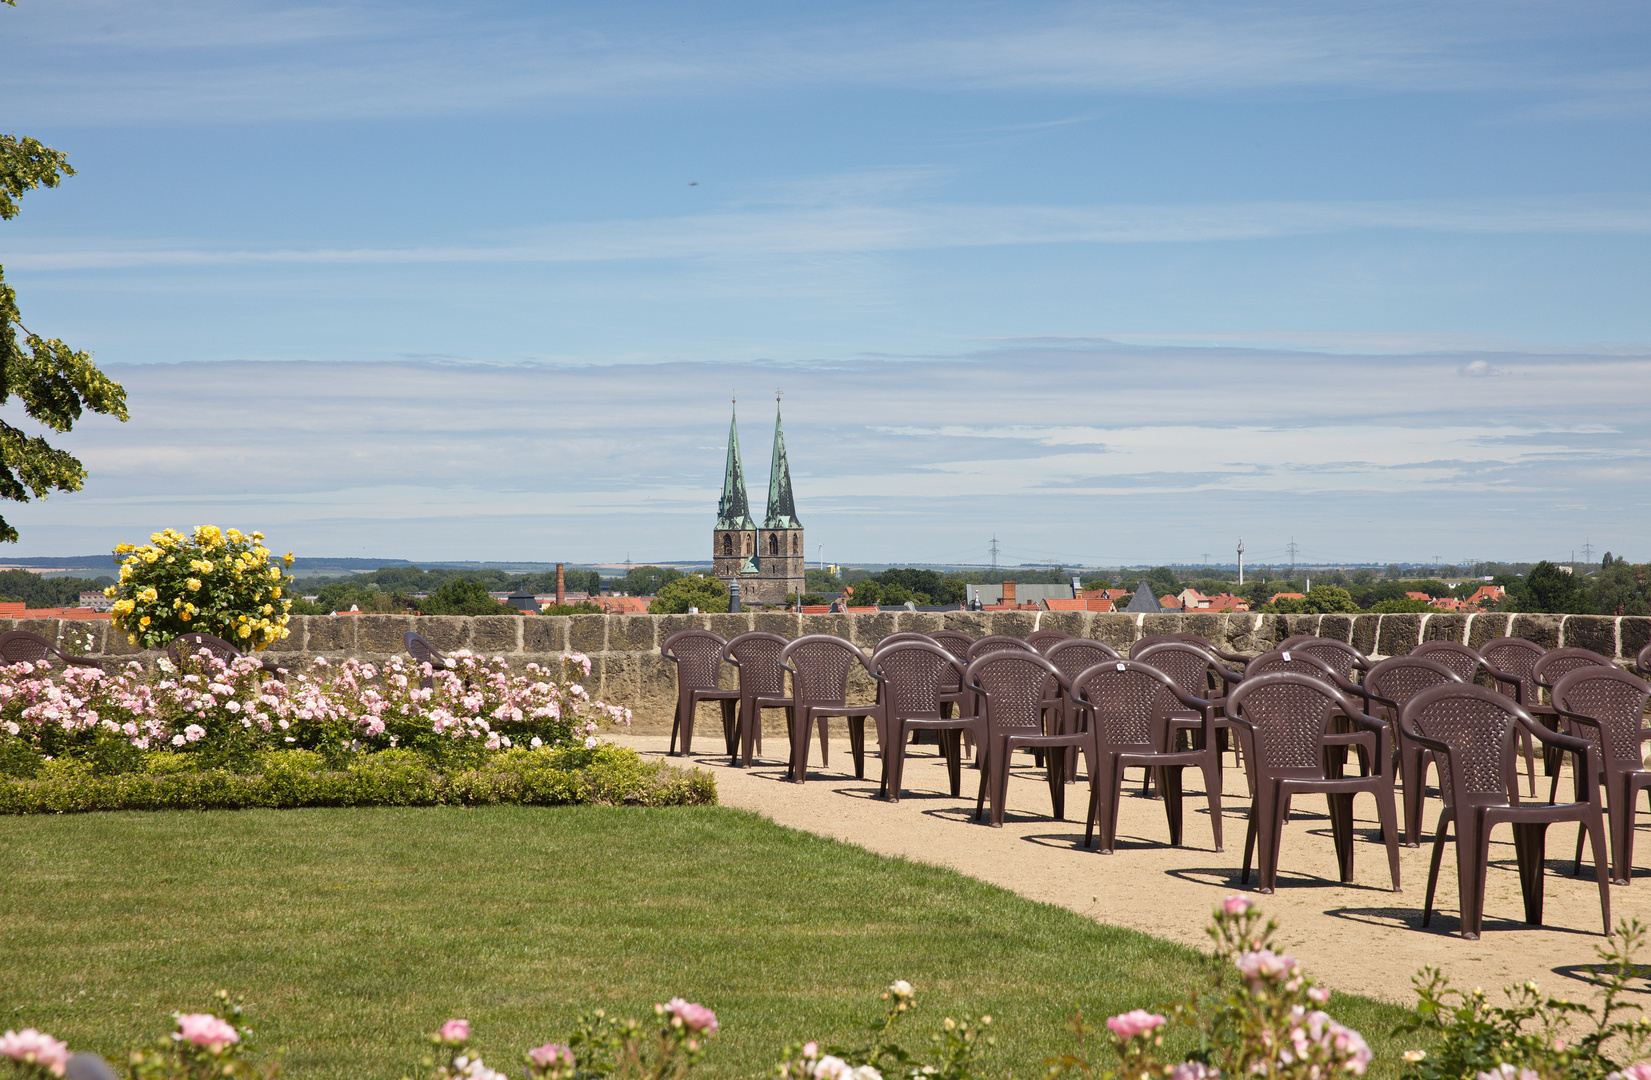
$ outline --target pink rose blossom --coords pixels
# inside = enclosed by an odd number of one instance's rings
[[[811,1059],[816,1058],[819,1054],[818,1042],[813,1041],[804,1044],[802,1048],[802,1056],[806,1059]]]
[[[27,1028],[20,1032],[7,1029],[0,1038],[0,1056],[24,1063],[32,1063],[41,1067],[58,1077],[64,1076],[69,1054],[66,1044],[32,1028]]]
[[[1222,903],[1222,911],[1229,916],[1237,916],[1245,913],[1252,909],[1254,905],[1246,895],[1238,894],[1226,898]]]
[[[713,1011],[700,1004],[688,1002],[678,996],[670,1000],[665,1006],[665,1010],[684,1027],[693,1032],[715,1033],[718,1029],[718,1021]]]
[[[1149,1033],[1165,1023],[1167,1019],[1162,1015],[1148,1012],[1142,1009],[1137,1009],[1130,1012],[1109,1018],[1106,1022],[1109,1029],[1122,1040],[1127,1041],[1137,1036]]]
[[[528,1055],[531,1062],[542,1070],[558,1065],[572,1067],[575,1063],[575,1057],[570,1048],[562,1044],[548,1043],[528,1050]]]
[[[241,1037],[235,1028],[223,1019],[211,1014],[177,1014],[178,1031],[173,1037],[203,1047],[215,1054],[220,1052],[227,1046],[237,1043]]]
[[[1247,952],[1235,960],[1235,965],[1253,986],[1258,986],[1261,982],[1275,980],[1290,975],[1298,966],[1297,960],[1287,955],[1276,954],[1269,950]]]
[[[444,1023],[440,1029],[439,1036],[442,1041],[455,1044],[467,1042],[471,1031],[469,1021],[462,1019],[450,1019]]]
[[[1651,1080],[1651,1063],[1642,1063],[1626,1067],[1618,1073],[1612,1073],[1608,1080]]]
[[[1218,1080],[1221,1076],[1220,1071],[1203,1063],[1194,1061],[1189,1061],[1176,1066],[1170,1074],[1169,1080]]]

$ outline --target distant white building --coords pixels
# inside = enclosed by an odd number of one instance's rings
[[[101,591],[81,592],[78,606],[100,612],[106,612],[111,610],[113,601]]]

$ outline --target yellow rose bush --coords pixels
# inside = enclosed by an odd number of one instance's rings
[[[208,525],[196,527],[191,536],[169,529],[152,534],[147,545],[120,544],[113,550],[121,560],[118,583],[104,591],[114,602],[111,610],[115,628],[127,634],[130,643],[148,648],[160,647],[185,632],[198,631],[224,638],[246,651],[259,651],[288,635],[290,578],[282,571],[294,561],[291,553],[275,559],[263,544],[264,535]]]

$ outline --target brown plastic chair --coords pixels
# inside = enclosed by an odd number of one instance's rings
[[[1290,670],[1248,676],[1229,695],[1225,713],[1245,747],[1245,756],[1254,780],[1241,882],[1248,883],[1252,852],[1258,843],[1259,892],[1271,893],[1275,888],[1283,828],[1294,796],[1318,791],[1326,794],[1341,882],[1353,879],[1353,798],[1364,791],[1375,797],[1395,893],[1400,890],[1398,838],[1388,725],[1361,712],[1358,702],[1328,681]],[[1332,776],[1327,764],[1331,749],[1359,738],[1374,739],[1371,774],[1360,777]],[[1340,736],[1329,729],[1332,716],[1343,717],[1361,731]]]
[[[102,660],[71,655],[43,637],[28,631],[14,630],[0,634],[0,667],[20,663],[36,663],[47,660],[54,660],[70,666],[104,669]]]
[[[1561,717],[1569,723],[1570,733],[1591,743],[1596,772],[1604,786],[1612,853],[1613,883],[1630,885],[1638,792],[1645,790],[1651,803],[1651,771],[1644,766],[1643,745],[1651,736],[1643,721],[1651,685],[1618,668],[1589,668],[1574,670],[1553,685],[1552,700]],[[1576,856],[1579,873],[1583,833],[1579,828]],[[1549,798],[1554,802],[1558,778],[1556,774]]]
[[[1141,651],[1135,658],[1156,668],[1168,676],[1184,695],[1208,702],[1202,713],[1173,715],[1167,720],[1175,734],[1185,731],[1194,732],[1200,739],[1206,713],[1216,734],[1217,760],[1219,764],[1219,753],[1227,748],[1229,730],[1225,719],[1219,715],[1224,706],[1229,686],[1239,683],[1244,676],[1223,664],[1205,647],[1182,641],[1164,641]]]
[[[1257,675],[1283,671],[1294,672],[1324,681],[1342,693],[1359,696],[1363,703],[1363,710],[1367,715],[1372,707],[1368,694],[1362,686],[1351,681],[1348,676],[1354,668],[1354,659],[1344,646],[1340,649],[1312,648],[1326,643],[1340,647],[1341,643],[1301,635],[1288,647],[1282,647],[1253,657],[1246,663],[1244,675],[1246,680]],[[1353,745],[1360,758],[1361,773],[1368,775],[1370,771],[1368,758],[1375,748],[1371,739],[1354,731],[1352,725],[1335,710],[1327,705],[1327,720],[1335,737],[1325,764],[1331,775],[1339,776],[1345,766],[1347,745]],[[1356,737],[1346,740],[1340,737],[1350,734]]]
[[[984,720],[978,717],[942,718],[941,709],[943,688],[960,679],[965,669],[963,663],[935,642],[903,641],[879,649],[872,657],[873,675],[879,682],[886,736],[881,793],[897,803],[902,789],[907,731],[930,730],[937,732],[948,770],[951,795],[958,798],[961,790],[961,736],[964,731],[973,732],[978,740],[984,733]]]
[[[1202,769],[1216,852],[1222,850],[1221,772],[1209,701],[1186,693],[1169,674],[1145,660],[1114,659],[1093,666],[1073,679],[1069,693],[1085,715],[1094,734],[1097,763],[1091,772],[1091,793],[1084,844],[1088,847],[1098,822],[1100,829],[1100,851],[1110,855],[1115,849],[1125,767],[1157,769],[1172,846],[1181,847],[1183,837],[1182,772],[1187,765]],[[1198,715],[1200,727],[1194,749],[1176,750],[1174,716],[1185,711]],[[1161,649],[1197,649],[1184,643],[1167,642],[1148,652],[1162,658]]]
[[[785,695],[785,673],[780,664],[780,654],[789,640],[780,635],[759,630],[738,635],[729,640],[723,651],[723,659],[737,668],[739,693],[736,720],[736,740],[740,749],[732,764],[743,767],[750,767],[754,751],[760,754],[762,747],[762,708],[790,709],[791,701]]]
[[[793,639],[781,653],[781,666],[791,673],[792,693],[792,779],[800,784],[806,780],[810,727],[817,727],[821,750],[822,767],[829,764],[827,719],[834,716],[847,718],[856,779],[864,779],[865,719],[874,718],[880,750],[887,753],[882,704],[854,705],[846,703],[848,678],[855,663],[875,676],[870,658],[850,642],[834,635],[816,634]]]
[[[966,651],[965,658],[966,662],[970,662],[990,652],[1009,650],[1016,650],[1037,653],[1036,649],[1026,640],[1011,635],[995,634],[985,636],[972,642]]]
[[[1442,664],[1456,674],[1461,682],[1474,683],[1479,670],[1484,664],[1482,656],[1478,652],[1459,643],[1446,641],[1430,641],[1421,643],[1409,652],[1409,656],[1428,660]]]
[[[1590,650],[1579,648],[1558,648],[1545,651],[1531,666],[1530,677],[1542,699],[1539,704],[1526,703],[1525,706],[1540,723],[1552,730],[1560,730],[1560,719],[1551,699],[1552,686],[1563,676],[1575,670],[1590,667],[1615,667],[1609,659]],[[1544,748],[1544,775],[1558,776],[1561,751],[1552,746]]]
[[[966,663],[968,650],[974,639],[967,634],[957,630],[940,630],[929,634],[930,638],[939,644],[955,657]],[[959,676],[954,686],[950,681],[942,691],[941,704],[941,714],[943,718],[950,716],[957,705],[965,699],[965,693]],[[973,744],[971,735],[965,732],[964,739],[971,749]]]
[[[1524,638],[1503,637],[1488,641],[1478,650],[1483,662],[1483,669],[1496,683],[1495,690],[1513,699],[1535,715],[1548,709],[1541,702],[1540,689],[1530,675],[1533,665],[1546,651],[1539,645]],[[1521,729],[1519,736],[1526,759],[1530,793],[1534,797],[1536,793],[1534,766],[1534,741]]]
[[[1638,672],[1643,676],[1651,676],[1651,643],[1640,650],[1637,655],[1635,665]]]
[[[1051,647],[1059,642],[1070,639],[1073,635],[1055,628],[1044,628],[1032,632],[1024,639],[1041,655],[1047,655]]]
[[[1182,642],[1203,648],[1219,659],[1227,663],[1242,663],[1249,658],[1243,654],[1228,652],[1220,649],[1207,639],[1197,634],[1181,632],[1168,634],[1146,635],[1138,639],[1131,645],[1130,658],[1135,659],[1141,651],[1154,645],[1166,642]]]
[[[434,686],[433,671],[452,668],[451,662],[421,635],[413,631],[409,631],[404,634],[404,647],[417,664],[422,665],[428,663],[432,669],[432,674],[421,678],[421,688],[428,689]]]
[[[1090,639],[1074,637],[1055,643],[1045,656],[1069,680],[1098,663],[1119,658],[1119,654],[1111,647],[1101,642]],[[1081,730],[1084,722],[1080,714],[1082,707],[1066,694],[1062,703],[1061,726],[1059,730],[1066,732]],[[1065,780],[1069,783],[1076,779],[1078,755],[1071,755],[1067,758]],[[1094,762],[1086,748],[1083,754],[1087,776],[1093,776]]]
[[[227,664],[245,655],[237,646],[223,638],[200,632],[188,632],[173,639],[166,647],[169,659],[175,664],[181,666],[184,661],[198,656],[200,650],[205,649]],[[279,671],[280,664],[267,659],[259,658],[261,669],[267,672]]]
[[[1287,639],[1278,646],[1279,651],[1290,650],[1296,653],[1305,653],[1324,661],[1342,680],[1352,683],[1357,681],[1354,673],[1367,671],[1372,662],[1360,651],[1346,642],[1312,635],[1297,635]]]
[[[735,731],[735,710],[740,694],[738,690],[723,690],[720,685],[720,676],[727,640],[709,630],[686,629],[670,634],[661,645],[661,656],[676,664],[678,695],[668,755],[677,755],[677,739],[680,731],[682,757],[690,754],[697,707],[701,701],[717,701],[721,708],[727,755],[732,758],[736,754]]]
[[[1062,693],[1070,690],[1068,678],[1046,659],[1030,650],[1005,649],[985,652],[967,665],[964,682],[980,701],[985,724],[981,747],[981,783],[976,809],[977,820],[986,801],[990,797],[990,821],[993,827],[1002,827],[1013,750],[1024,747],[1046,752],[1044,761],[1055,818],[1064,819],[1064,756],[1067,749],[1093,745],[1093,732],[1045,733],[1042,719],[1046,701],[1046,688],[1052,679]]]
[[[932,637],[925,633],[913,631],[904,631],[888,635],[878,641],[874,651],[880,650],[886,646],[904,641],[934,641]]]
[[[1445,841],[1454,821],[1462,937],[1478,940],[1482,927],[1490,832],[1504,822],[1513,828],[1527,924],[1542,926],[1545,833],[1550,823],[1580,821],[1592,837],[1605,933],[1610,931],[1608,862],[1598,788],[1587,740],[1549,731],[1528,710],[1495,691],[1467,684],[1443,685],[1419,692],[1401,713],[1401,736],[1433,752],[1441,774],[1441,794],[1444,802],[1432,854],[1422,925],[1429,925]],[[1517,792],[1518,777],[1515,735],[1521,727],[1539,741],[1573,753],[1587,800],[1563,804],[1519,804]]]
[[[1372,702],[1383,707],[1399,752],[1399,774],[1403,789],[1403,805],[1405,821],[1405,846],[1419,847],[1422,824],[1427,762],[1426,752],[1418,744],[1407,742],[1399,737],[1398,719],[1409,700],[1422,691],[1439,685],[1458,684],[1464,682],[1457,672],[1438,661],[1412,654],[1391,658],[1376,664],[1365,675],[1364,686]]]

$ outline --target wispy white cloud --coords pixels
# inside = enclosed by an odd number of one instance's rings
[[[1499,49],[1542,33],[1563,37],[1633,25],[1634,12],[1599,4],[1561,14],[1538,6],[1377,4],[1355,7],[1180,3],[1030,4],[999,8],[933,4],[820,9],[789,22],[770,12],[723,20],[713,30],[670,9],[620,4],[575,21],[566,11],[479,5],[387,4],[366,0],[347,5],[62,1],[4,15],[32,46],[4,77],[10,112],[35,124],[462,114],[483,110],[558,107],[601,101],[821,86],[865,86],[1186,95],[1321,88],[1368,91],[1506,90],[1581,106],[1643,97],[1644,64],[1537,63]]]
[[[456,558],[687,559],[702,553],[721,475],[728,391],[786,385],[786,429],[800,509],[811,538],[842,559],[939,559],[996,531],[1022,549],[1088,562],[1194,557],[1241,532],[1255,551],[1295,534],[1318,551],[1349,559],[1425,558],[1440,550],[1517,557],[1568,549],[1579,529],[1615,550],[1634,551],[1651,505],[1651,430],[1640,405],[1651,386],[1651,356],[1494,356],[1505,375],[1460,390],[1454,374],[1471,355],[1380,356],[1199,348],[1004,343],[976,354],[899,362],[845,359],[791,365],[695,363],[573,368],[542,365],[225,363],[115,367],[133,402],[128,426],[91,417],[61,441],[81,454],[92,474],[85,491],[8,511],[24,532],[23,553],[92,552],[160,527],[212,520],[262,528],[279,544],[314,553]],[[749,489],[759,501],[765,487],[772,400],[740,406]],[[1202,408],[1164,388],[1224,386]],[[1266,380],[1232,377],[1264,369]]]
[[[1203,243],[1379,230],[1480,234],[1554,234],[1642,235],[1651,231],[1651,197],[1636,195],[1609,199],[1506,199],[1083,206],[1022,206],[836,201],[823,206],[767,205],[670,218],[570,224],[529,229],[530,242],[501,245],[235,250],[195,247],[106,247],[80,250],[22,245],[7,255],[7,266],[46,271],[190,266],[493,264],[713,258],[747,258],[818,253],[836,254],[1018,245],[1087,243],[1102,244]],[[824,200],[824,192],[794,201]]]

